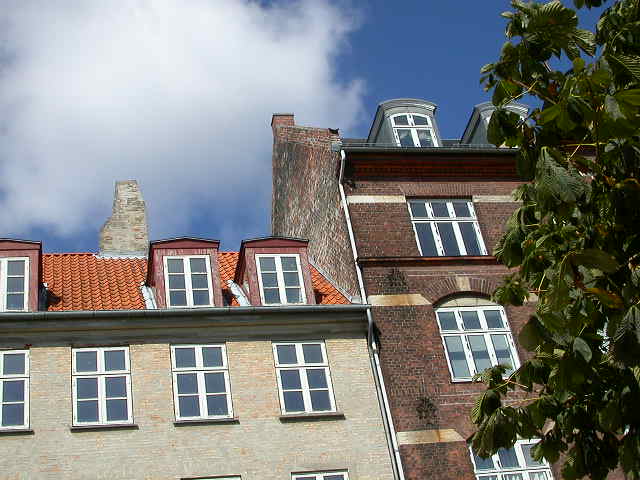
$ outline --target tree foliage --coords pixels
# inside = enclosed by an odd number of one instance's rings
[[[487,388],[477,400],[471,416],[478,429],[470,440],[476,452],[484,457],[503,447],[511,447],[518,438],[540,438],[533,455],[555,463],[564,454],[563,477],[604,479],[611,470],[621,466],[629,479],[640,479],[640,0],[622,0],[606,5],[594,32],[578,28],[578,12],[604,4],[604,0],[574,0],[572,9],[555,0],[547,3],[528,3],[512,0],[513,11],[506,12],[508,41],[503,46],[499,60],[482,68],[482,80],[497,108],[489,124],[488,138],[496,145],[518,147],[517,169],[526,182],[513,193],[521,203],[508,222],[507,231],[495,249],[496,256],[515,271],[494,294],[496,302],[520,306],[531,293],[538,295],[536,310],[519,335],[520,344],[532,354],[509,378],[503,378],[504,366],[488,369],[479,376]],[[504,107],[525,95],[537,96],[543,104],[524,119]],[[568,61],[573,66],[568,70],[551,67]],[[528,392],[514,398],[512,391]]]

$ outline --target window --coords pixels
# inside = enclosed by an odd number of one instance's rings
[[[129,353],[129,347],[103,347],[101,348],[80,348],[72,350],[73,362],[73,419],[74,425],[92,425],[132,423],[131,388]]]
[[[28,296],[28,276],[29,258],[0,258],[0,311],[23,311],[27,310]]]
[[[227,418],[232,416],[232,408],[229,379],[226,355],[226,349],[224,345],[171,345],[172,361],[174,401],[176,420],[220,418]]]
[[[531,449],[538,442],[531,440],[521,440],[516,442],[513,448],[507,449],[500,449],[497,453],[486,459],[479,457],[472,452],[472,458],[474,465],[477,480],[551,480],[553,479],[549,465],[545,462],[537,462],[531,455]]]
[[[12,350],[10,351],[0,351],[0,429],[20,429],[27,428],[29,424],[29,350]]]
[[[261,297],[263,305],[276,304],[298,304],[305,303],[305,295],[301,270],[300,265],[299,257],[296,253],[295,255],[256,255],[256,261],[258,268],[258,273]]]
[[[203,255],[199,256],[171,257],[164,257],[166,295],[168,307],[204,307],[213,305],[212,292],[210,260],[208,255]]]
[[[485,306],[437,308],[436,314],[451,374],[453,380],[471,380],[474,374],[481,372],[489,367],[501,364],[509,366],[508,374],[520,365],[504,309],[497,305],[487,305]]]
[[[301,342],[297,343],[273,343],[280,400],[283,414],[296,413],[306,413],[335,411],[335,404],[324,342]]]
[[[398,146],[405,147],[429,147],[438,146],[435,137],[431,118],[425,115],[413,114],[399,114],[391,117],[395,140]]]
[[[472,202],[465,200],[412,200],[408,203],[416,237],[421,255],[425,257],[446,256],[487,255],[480,231]]]
[[[340,472],[316,472],[304,473],[292,474],[292,480],[348,480],[347,472],[342,471]]]

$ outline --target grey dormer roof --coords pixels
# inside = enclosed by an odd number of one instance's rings
[[[436,104],[427,100],[410,98],[400,98],[383,101],[379,104],[367,139],[367,144],[395,144],[392,134],[391,128],[387,120],[392,115],[399,113],[416,113],[426,115],[430,117],[438,144],[440,144],[440,137],[435,118]]]
[[[460,144],[465,145],[474,144],[481,145],[488,144],[487,135],[487,129],[490,118],[496,107],[490,102],[485,102],[474,106],[471,116],[460,140]],[[527,116],[529,109],[528,105],[512,102],[506,106],[507,109],[517,114],[522,118]]]

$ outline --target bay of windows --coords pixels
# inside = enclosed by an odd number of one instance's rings
[[[292,474],[292,480],[348,480],[347,472],[341,471],[343,472],[318,472],[304,473]]]
[[[482,238],[472,202],[467,200],[409,200],[409,208],[413,226],[421,256],[427,257],[444,256],[475,256],[487,254]]]
[[[398,114],[391,117],[392,126],[395,140],[397,145],[403,147],[429,147],[438,146],[435,139],[434,130],[430,119],[427,115],[413,114]]]
[[[204,307],[213,305],[212,294],[211,272],[209,256],[203,255],[201,256],[164,257],[166,295],[168,307]]]
[[[502,448],[495,454],[488,458],[482,458],[476,455],[472,451],[472,456],[477,480],[551,480],[553,479],[549,465],[545,462],[539,462],[533,459],[531,454],[531,450],[537,442],[530,440],[518,440],[513,448],[507,449]]]
[[[305,295],[299,257],[297,254],[286,255],[256,255],[256,260],[258,271],[258,277],[261,297],[263,305],[290,304],[298,304],[305,303]]]
[[[28,276],[29,258],[0,258],[0,311],[23,311],[27,309],[28,297]]]
[[[0,351],[0,430],[9,429],[16,429],[27,428],[29,424],[29,350],[11,350],[9,351]]]

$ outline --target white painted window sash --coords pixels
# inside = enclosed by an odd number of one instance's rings
[[[186,256],[167,256],[163,257],[164,269],[166,305],[170,308],[201,308],[214,306],[211,268],[209,255],[190,255]],[[193,298],[192,276],[190,261],[192,259],[201,258],[205,260],[206,266],[205,265],[207,280],[209,300],[209,304],[205,305],[194,305]],[[168,260],[181,260],[183,264],[183,273],[185,284],[185,293],[187,305],[171,305],[169,283]],[[205,290],[202,288],[197,288],[196,291]],[[179,275],[179,273],[173,273],[170,275]],[[173,291],[178,291],[183,289],[173,289]],[[196,272],[196,274],[202,274],[202,272]]]
[[[0,352],[0,431],[9,430],[24,429],[29,427],[30,395],[30,361],[29,350],[5,350]],[[1,421],[4,414],[3,409],[5,404],[23,404],[23,423],[20,425],[2,426]],[[11,354],[24,354],[24,373],[20,374],[8,374],[3,371],[4,360],[4,356]],[[4,385],[4,381],[19,381],[23,380],[23,401],[9,401],[5,402],[3,397]]]
[[[438,142],[436,138],[431,119],[428,115],[402,113],[391,116],[394,137],[397,145],[400,146],[400,140],[398,132],[399,129],[405,129],[410,131],[414,147],[422,147],[418,136],[418,130],[422,130],[427,131],[430,135],[434,146],[439,146]],[[408,125],[400,125],[396,124],[395,118],[401,116],[407,116],[408,120]],[[426,119],[427,125],[415,125],[414,116],[420,117]]]
[[[347,471],[327,471],[323,472],[315,472],[297,473],[293,473],[291,478],[294,480],[313,478],[315,480],[323,480],[329,476],[342,475],[342,480],[349,480]]]
[[[278,305],[273,303],[266,304],[262,276],[263,272],[260,265],[260,258],[274,258],[276,278],[277,278],[277,284],[280,300],[279,304],[306,304],[306,295],[302,272],[301,264],[299,254],[256,254],[255,258],[261,301],[263,305]],[[284,272],[281,261],[282,257],[294,257],[296,262],[297,271],[298,277],[299,287],[288,287],[291,288],[300,288],[301,302],[288,302],[286,295],[286,287],[284,279]],[[275,272],[267,271],[264,273],[273,273]],[[271,289],[276,287],[267,287]]]
[[[547,461],[543,459],[541,466],[527,466],[523,450],[522,449],[523,445],[535,443],[537,439],[531,439],[527,440],[517,440],[513,447],[516,455],[519,466],[510,468],[503,467],[500,461],[499,454],[497,453],[491,456],[494,465],[494,469],[478,470],[476,465],[473,450],[469,447],[472,462],[477,480],[487,476],[497,476],[500,480],[504,478],[504,475],[513,474],[521,474],[524,480],[532,480],[532,474],[539,473],[545,473],[547,480],[553,480],[553,476],[549,465]]]
[[[7,257],[5,258],[0,258],[0,311],[24,311],[28,310],[29,288],[29,257]],[[20,309],[14,309],[8,310],[7,302],[8,288],[8,278],[13,277],[20,277],[18,276],[8,274],[8,261],[24,261],[23,296],[23,307]]]

